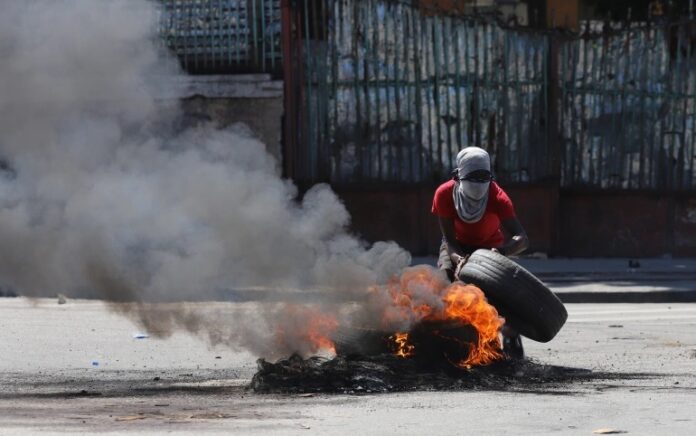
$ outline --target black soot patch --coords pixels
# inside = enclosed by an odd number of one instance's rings
[[[258,369],[249,387],[257,393],[333,393],[349,394],[417,391],[497,390],[501,391],[528,392],[557,395],[571,395],[582,393],[582,384],[622,379],[646,379],[660,377],[656,374],[597,372],[587,369],[548,365],[529,360],[503,360],[487,366],[481,366],[465,369],[439,363],[429,365],[414,359],[406,359],[387,354],[370,356],[358,355],[338,356],[332,359],[317,357],[304,359],[297,355],[272,363],[262,359],[258,359]]]

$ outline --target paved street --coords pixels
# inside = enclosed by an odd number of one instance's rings
[[[696,399],[696,304],[568,304],[570,319],[557,338],[547,345],[525,341],[528,355],[536,363],[590,370],[603,376],[582,382],[540,384],[538,389],[471,390],[456,392],[419,392],[355,396],[345,395],[258,395],[244,389],[255,370],[255,355],[222,348],[209,349],[206,344],[185,334],[177,334],[166,340],[133,338],[138,329],[128,320],[107,311],[102,303],[95,301],[71,301],[59,306],[53,298],[32,302],[19,298],[0,300],[0,434],[22,434],[41,431],[52,435],[79,431],[145,434],[206,432],[261,434],[319,433],[324,434],[500,434],[514,428],[514,434],[567,434],[590,435],[595,429],[610,428],[636,435],[690,435],[696,431],[693,409]]]

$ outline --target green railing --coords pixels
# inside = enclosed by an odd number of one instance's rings
[[[160,32],[166,45],[176,54],[185,70],[195,74],[223,74],[253,72],[263,72],[274,73],[280,71],[281,67],[280,33],[281,29],[280,0],[159,0],[162,5],[162,14]]]

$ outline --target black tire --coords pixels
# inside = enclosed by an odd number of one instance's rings
[[[350,327],[342,327],[332,335],[331,339],[334,343],[337,355],[351,355],[355,354],[366,355],[377,355],[389,352],[388,345],[390,333],[368,328]]]
[[[435,321],[423,320],[413,326],[409,331],[409,343],[415,347],[414,357],[420,365],[427,366],[448,364],[468,359],[470,351],[469,347],[462,344],[477,344],[478,334],[472,326],[450,321]],[[332,337],[338,355],[347,356],[354,355],[371,356],[383,354],[393,354],[397,351],[391,333],[367,328],[346,327],[338,330]]]
[[[567,312],[562,302],[536,277],[517,263],[496,252],[481,249],[474,252],[460,271],[458,279],[466,283],[474,284],[482,290],[490,302],[506,320],[506,323],[516,330],[522,335],[538,342],[547,342],[554,338],[567,319]]]

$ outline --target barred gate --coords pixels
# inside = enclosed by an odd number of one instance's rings
[[[162,5],[162,13],[160,23],[160,34],[165,44],[179,59],[183,68],[190,73],[203,74],[258,73],[275,73],[281,70],[281,31],[280,0],[158,0]]]

